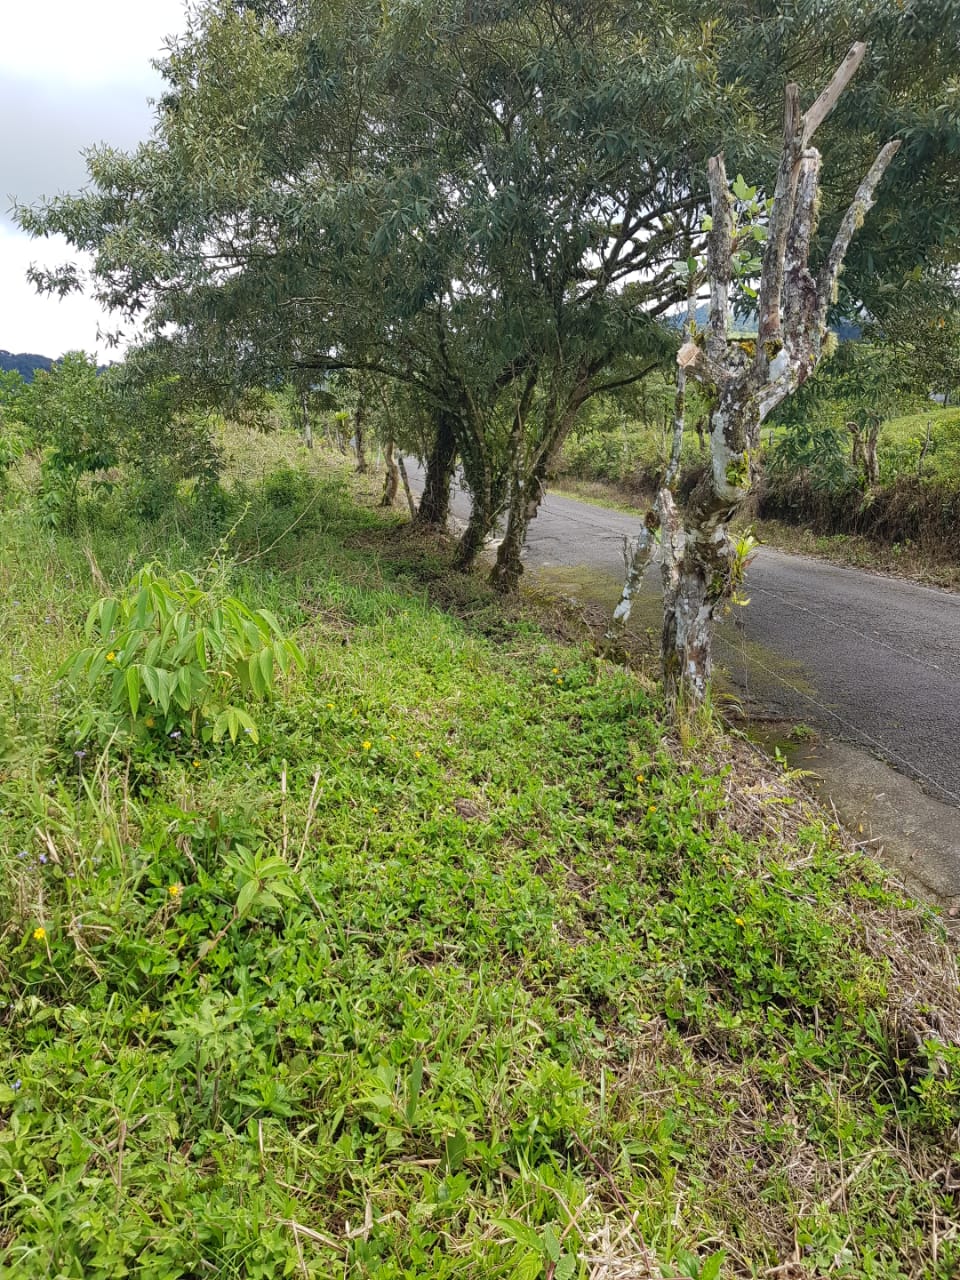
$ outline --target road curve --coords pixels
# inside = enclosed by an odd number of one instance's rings
[[[960,806],[960,596],[900,580],[762,548],[749,570],[745,590],[751,602],[723,624],[718,632],[717,659],[736,688],[774,715],[790,721],[807,723],[864,748],[920,782],[929,794],[953,806]],[[593,593],[614,600],[623,574],[622,538],[636,534],[642,522],[635,516],[549,493],[530,529],[523,562],[540,571],[579,570]],[[649,623],[659,593],[658,567],[650,567],[649,602],[643,615]],[[469,497],[457,488],[453,496],[454,515],[463,520],[469,513]],[[417,489],[417,468],[411,467],[411,482]]]

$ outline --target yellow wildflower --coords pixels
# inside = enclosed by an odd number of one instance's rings
[[[648,814],[654,814],[657,810],[657,806],[652,804],[648,806]]]
[[[559,674],[559,668],[555,667],[553,668],[552,669],[552,673],[555,675]]]
[[[331,701],[326,704],[327,705],[327,709],[334,709],[334,705]]]
[[[146,727],[150,728],[154,727],[155,723],[155,718],[149,714],[144,721]]]
[[[645,776],[642,774],[637,774],[636,779],[637,783],[641,784],[645,782]]]
[[[416,759],[420,759],[422,756],[422,752],[418,750],[415,750],[414,754]]]
[[[192,763],[194,768],[201,768],[201,761],[195,758]]]
[[[182,886],[178,883],[174,883],[169,886],[168,891],[171,898],[175,900],[179,899],[182,893]]]
[[[41,926],[34,929],[33,936],[34,940],[39,941],[44,941],[46,938],[46,930]]]
[[[745,921],[743,917],[739,916],[735,917],[735,924],[741,927],[745,927]]]
[[[111,663],[115,661],[116,657],[116,652],[111,650],[106,656],[106,661]]]
[[[365,751],[370,751],[372,744],[369,740],[365,740],[362,744],[362,749]]]

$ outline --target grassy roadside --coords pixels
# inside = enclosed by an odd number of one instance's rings
[[[954,962],[933,919],[910,906],[771,767],[709,726],[668,733],[652,685],[448,573],[445,548],[423,543],[282,442],[235,438],[241,486],[228,511],[181,514],[162,528],[140,528],[116,510],[111,525],[78,541],[41,533],[26,511],[7,513],[0,527],[0,733],[0,1276],[167,1277],[597,1278],[736,1275],[950,1278],[959,1264],[954,1163],[960,1112],[960,1014]],[[259,744],[165,741],[122,754],[115,745],[81,754],[62,736],[75,698],[54,673],[80,639],[88,604],[148,557],[201,572],[231,525],[224,575],[237,596],[273,608],[308,660],[258,712]]]
[[[931,557],[911,543],[882,546],[870,538],[852,534],[819,535],[807,528],[775,520],[748,516],[741,522],[749,525],[760,542],[779,550],[817,558],[833,564],[875,572],[960,592],[960,565]],[[647,510],[640,495],[626,487],[594,481],[582,481],[563,475],[552,487],[557,493],[599,506],[642,515]]]

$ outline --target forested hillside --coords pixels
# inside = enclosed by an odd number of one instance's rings
[[[31,381],[36,370],[49,370],[53,363],[52,359],[44,356],[24,353],[15,354],[4,350],[0,350],[0,372],[18,372],[27,382]]]

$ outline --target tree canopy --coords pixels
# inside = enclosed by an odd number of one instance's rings
[[[672,353],[676,330],[661,322],[685,295],[677,265],[704,249],[708,157],[723,150],[729,167],[770,190],[779,149],[784,82],[799,81],[806,106],[854,38],[869,42],[865,68],[818,138],[826,177],[814,260],[825,251],[877,146],[895,136],[903,145],[840,281],[839,310],[882,314],[907,276],[951,269],[960,218],[960,128],[955,95],[960,8],[956,0],[800,0],[774,6],[763,0],[656,0],[642,6],[620,0],[527,0],[403,0],[396,4],[205,0],[161,66],[166,81],[152,139],[130,155],[103,148],[89,153],[90,191],[19,211],[21,225],[38,234],[58,233],[95,256],[91,287],[102,302],[141,322],[156,355],[187,379],[213,386],[261,382],[299,369],[353,368],[402,382],[449,422],[476,505],[475,544],[509,496],[521,541],[530,489],[587,396],[637,377]],[[34,277],[40,287],[64,292],[82,283],[76,267]]]

